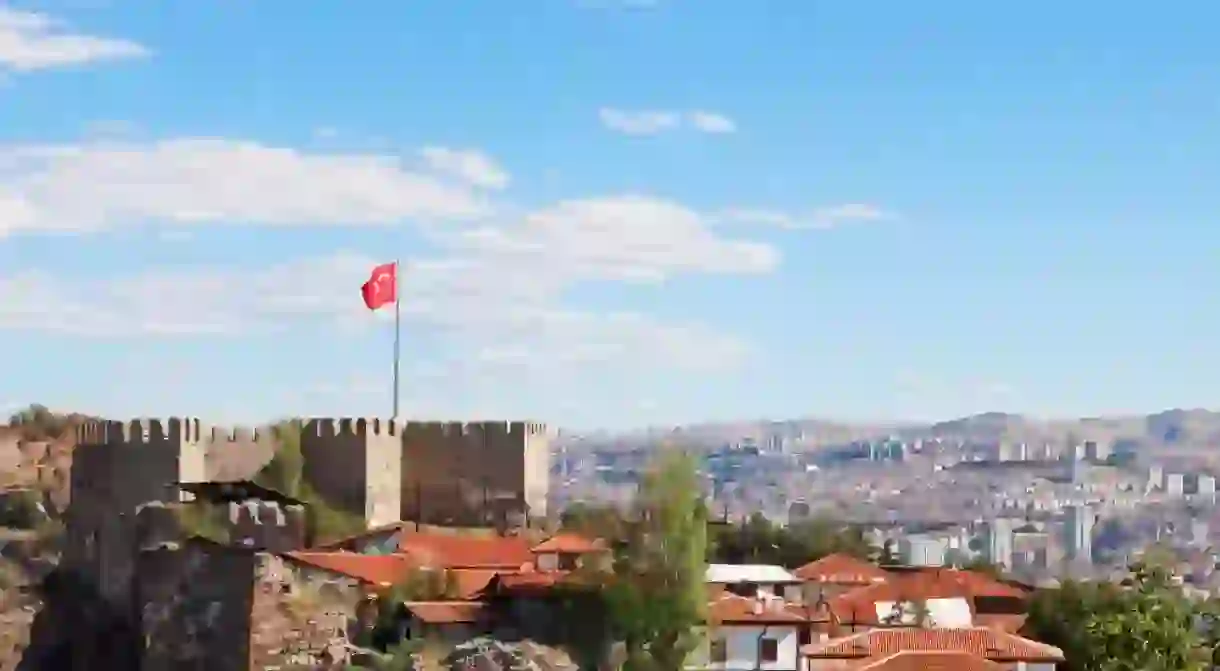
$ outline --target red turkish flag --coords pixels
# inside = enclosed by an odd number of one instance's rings
[[[362,297],[366,306],[369,310],[377,310],[386,305],[397,302],[397,280],[396,275],[397,263],[387,263],[375,267],[371,272],[369,280],[364,283],[361,288]]]

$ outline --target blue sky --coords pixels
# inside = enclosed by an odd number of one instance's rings
[[[608,427],[753,417],[943,418],[994,409],[1057,416],[1220,405],[1213,373],[1220,365],[1213,300],[1220,277],[1220,47],[1214,39],[1220,4],[1182,1],[1172,11],[1089,1],[1020,3],[755,0],[595,0],[287,2],[70,1],[0,2],[0,345],[9,353],[0,380],[0,406],[35,402],[120,416],[194,414],[220,421],[254,422],[289,414],[388,415],[392,318],[365,312],[358,291],[373,264],[400,258],[403,264],[403,415],[422,418],[533,417],[563,426]]]

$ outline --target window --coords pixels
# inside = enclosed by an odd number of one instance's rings
[[[723,664],[727,662],[727,641],[723,638],[715,638],[710,641],[710,663]]]
[[[765,638],[760,640],[759,645],[759,661],[762,663],[773,663],[778,661],[778,640],[771,638]]]
[[[558,555],[558,565],[560,570],[569,571],[576,570],[578,566],[578,555],[571,553],[563,553]]]

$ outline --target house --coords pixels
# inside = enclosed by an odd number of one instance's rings
[[[688,669],[730,670],[735,669],[758,669],[766,671],[796,671],[799,667],[799,650],[801,642],[809,637],[810,617],[801,606],[788,603],[781,598],[768,594],[748,597],[725,593],[709,604],[707,635],[704,643],[687,664]]]
[[[965,661],[972,657],[991,662],[1008,671],[1051,671],[1065,659],[1060,649],[1015,635],[990,629],[978,627],[949,629],[895,628],[875,629],[803,647],[801,651],[805,671],[847,670],[887,668],[872,665],[887,661],[896,664],[891,657],[915,652],[938,653],[966,653],[959,661]],[[904,668],[926,668],[917,666],[908,666]],[[968,667],[951,666],[955,669]]]
[[[975,618],[980,615],[997,616],[989,623],[1005,630],[1013,630],[1012,616],[1024,616],[1026,592],[976,572],[950,569],[892,572],[887,581],[847,592],[829,601],[828,605],[837,625],[837,632],[842,634],[872,627],[915,626],[930,628],[960,628],[988,624],[987,618]]]
[[[713,594],[726,591],[741,596],[771,595],[780,597],[793,602],[801,602],[801,580],[782,567],[774,565],[724,564],[709,564],[706,570],[705,580]]]

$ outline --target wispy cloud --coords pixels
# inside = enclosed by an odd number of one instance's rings
[[[128,40],[93,36],[72,32],[55,20],[43,14],[22,11],[0,6],[0,69],[24,72],[80,65],[95,62],[128,59],[147,56],[150,52],[145,46]]]
[[[828,229],[851,223],[877,222],[893,219],[896,215],[878,206],[864,203],[848,203],[819,208],[807,213],[795,213],[770,209],[734,208],[722,211],[716,219],[722,223],[759,225],[791,230]]]
[[[467,149],[463,150],[432,146],[424,148],[421,153],[424,159],[434,171],[452,176],[478,187],[492,189],[503,189],[509,184],[510,175],[491,158],[482,152]]]
[[[732,133],[737,130],[736,123],[726,115],[716,112],[701,110],[685,112],[669,110],[628,110],[607,107],[599,110],[599,119],[607,129],[627,135],[654,135],[675,130],[688,129],[710,134],[723,134]]]
[[[736,125],[734,121],[726,116],[717,113],[705,111],[695,111],[688,114],[689,123],[697,130],[707,133],[715,134],[732,133],[736,131]]]
[[[0,233],[63,231],[96,231],[137,223],[192,227],[256,223],[281,226],[394,225],[408,219],[449,219],[479,216],[489,211],[482,195],[465,184],[445,180],[423,170],[413,171],[394,155],[310,152],[247,141],[184,137],[150,142],[94,139],[72,144],[37,144],[0,147]],[[489,166],[464,155],[435,157],[467,171],[467,178],[506,180],[506,176],[485,170]]]

